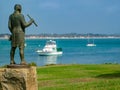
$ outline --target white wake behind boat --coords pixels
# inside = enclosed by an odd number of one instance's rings
[[[63,54],[62,49],[63,48],[58,48],[56,44],[56,41],[50,40],[46,42],[46,44],[42,50],[37,50],[36,52],[40,55],[44,56],[53,55],[62,55]]]

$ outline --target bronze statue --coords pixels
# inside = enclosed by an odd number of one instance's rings
[[[11,44],[10,59],[10,64],[16,64],[14,60],[15,51],[17,47],[19,47],[19,51],[21,62],[20,64],[25,65],[23,64],[27,64],[24,58],[24,49],[25,35],[25,28],[31,25],[34,21],[32,18],[29,22],[26,22],[23,14],[21,14],[22,8],[20,4],[16,4],[14,7],[14,13],[13,13],[9,16],[8,27],[12,35],[11,36]]]

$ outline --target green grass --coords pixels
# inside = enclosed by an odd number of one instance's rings
[[[38,82],[39,90],[119,90],[120,88],[120,65],[118,64],[103,64],[99,65],[95,64],[89,65],[78,65],[75,64],[71,65],[59,65],[47,66],[39,67],[37,68]]]

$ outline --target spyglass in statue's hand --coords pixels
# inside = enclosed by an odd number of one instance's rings
[[[38,26],[34,20],[35,19],[31,18],[29,14],[26,15],[28,16],[30,20],[33,20],[34,25],[37,27]]]

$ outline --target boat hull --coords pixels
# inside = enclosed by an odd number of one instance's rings
[[[92,47],[97,45],[94,44],[88,44],[86,46]]]
[[[41,56],[45,56],[56,55],[62,55],[63,52],[39,52],[37,53]]]

